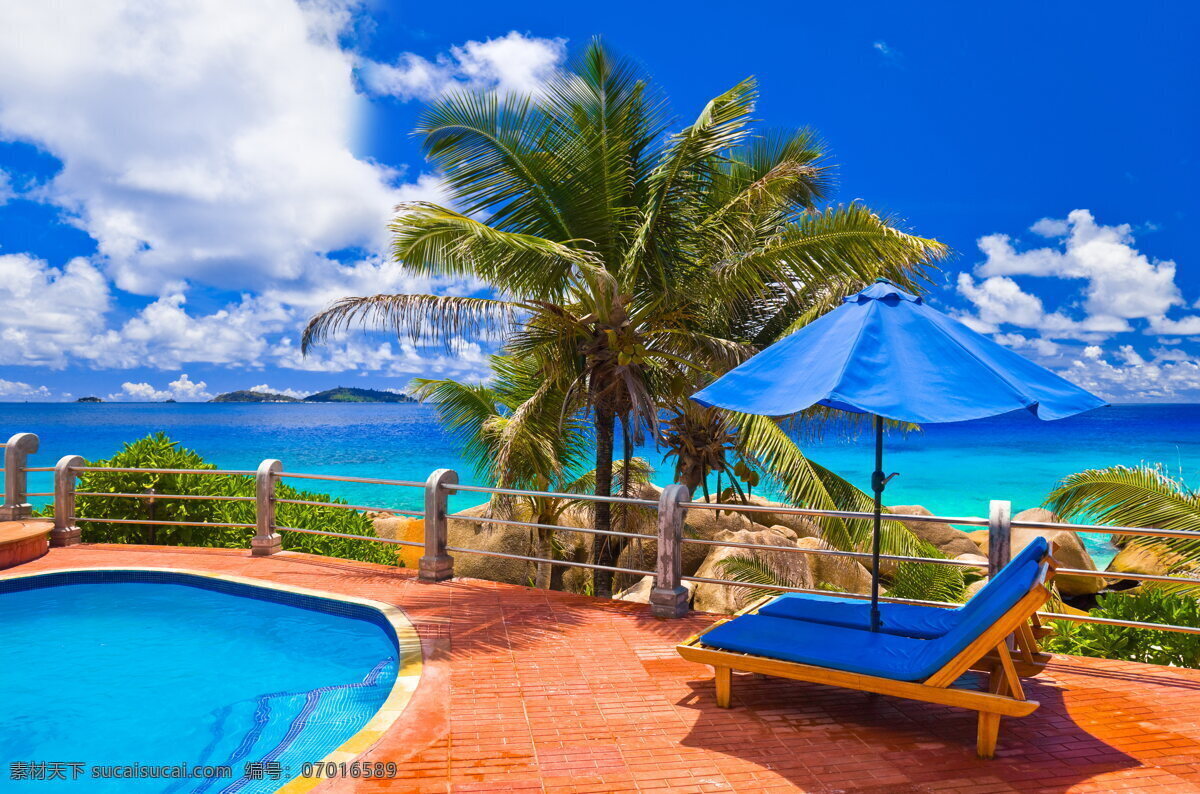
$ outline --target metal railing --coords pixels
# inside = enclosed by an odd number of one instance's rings
[[[62,546],[80,543],[79,521],[151,526],[205,526],[256,530],[249,543],[254,556],[266,556],[282,551],[282,533],[300,533],[424,549],[417,568],[420,582],[440,582],[455,575],[452,552],[653,578],[649,600],[652,613],[661,617],[680,617],[688,612],[689,595],[684,582],[783,592],[824,593],[829,591],[769,584],[757,584],[683,574],[682,558],[684,546],[722,547],[847,559],[869,565],[869,552],[685,537],[684,530],[687,511],[729,511],[744,515],[762,513],[823,519],[872,520],[870,512],[827,510],[773,504],[765,505],[694,501],[687,489],[677,483],[664,489],[659,499],[528,490],[461,484],[454,470],[437,469],[424,481],[287,472],[279,460],[264,460],[256,470],[218,469],[165,469],[88,466],[80,456],[65,455],[54,467],[27,466],[28,456],[38,451],[38,439],[34,434],[18,433],[3,444],[5,491],[0,520],[28,519],[33,509],[27,498],[53,496],[55,509],[51,545]],[[657,514],[657,526],[652,534],[486,516],[454,515],[457,521],[610,537],[623,541],[655,541],[657,550],[655,570],[651,570],[448,545],[448,497],[459,492],[614,504],[650,509]],[[1013,529],[1200,540],[1199,531],[1012,520],[1009,502],[992,501],[988,517],[889,514],[887,519],[910,523],[940,523],[989,529],[988,562],[891,554],[880,555],[888,563],[920,563],[987,570],[990,576],[1010,561]],[[76,515],[77,497],[170,500],[208,500],[254,503],[254,523],[98,518]],[[80,474],[97,473],[194,474],[254,477],[255,496],[79,491],[77,487]],[[366,512],[374,511],[424,519],[422,541],[280,525],[275,518],[279,503]],[[424,510],[417,510],[279,497],[275,488],[284,478],[417,488],[423,489]],[[1046,619],[1200,634],[1200,628],[1043,611]],[[1200,585],[1200,578],[1155,574],[1120,573],[1060,567],[1058,575]],[[53,492],[28,493],[26,473],[54,472]],[[952,603],[884,596],[881,601],[953,608]],[[838,591],[838,598],[867,599],[867,595]]]

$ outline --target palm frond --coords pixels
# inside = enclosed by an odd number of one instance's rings
[[[512,325],[521,306],[504,300],[466,297],[410,294],[381,294],[372,296],[342,298],[311,318],[302,334],[301,350],[305,355],[314,347],[354,327],[371,327],[409,337],[414,343],[442,341],[447,347],[463,336],[478,336],[502,340]]]

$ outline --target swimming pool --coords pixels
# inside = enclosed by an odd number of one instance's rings
[[[156,570],[81,570],[0,579],[0,777],[6,790],[27,779],[31,791],[255,793],[273,791],[355,737],[356,743],[398,715],[419,674],[420,645],[398,609],[226,577]]]

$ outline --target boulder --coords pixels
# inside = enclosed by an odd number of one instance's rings
[[[774,527],[782,526],[791,530],[798,537],[820,537],[822,533],[818,525],[809,517],[785,513],[750,511],[745,511],[736,514],[759,526]],[[747,498],[746,503],[757,506],[768,507],[787,507],[788,505],[778,502],[771,501],[759,496],[752,495]],[[713,511],[691,510],[689,514],[689,524],[693,514],[704,513],[713,514]],[[695,501],[715,501],[704,499],[701,495]],[[722,511],[721,516],[729,517],[729,513]]]
[[[637,603],[648,604],[651,591],[654,586],[654,576],[645,576],[628,588],[615,594],[614,599]],[[690,598],[696,586],[695,582],[682,582],[683,585],[688,592]]]
[[[731,579],[722,562],[734,557],[750,557],[763,562],[784,582],[804,588],[812,588],[814,584],[809,555],[785,551],[770,551],[721,546],[714,546],[697,572],[698,577],[718,579]],[[738,611],[762,596],[762,592],[750,586],[735,586],[697,583],[693,598],[693,608],[702,611],[728,614]],[[714,539],[730,542],[780,546],[796,546],[797,541],[771,529],[759,528],[751,530],[720,531]]]
[[[447,527],[448,545],[494,552],[532,556],[537,554],[536,532],[533,528],[484,523],[464,520],[458,516],[484,517],[492,515],[491,505],[483,504],[448,516]],[[532,562],[460,552],[454,552],[455,576],[476,578],[521,585],[532,585],[536,573],[536,564]],[[586,561],[590,551],[590,536],[562,531],[555,534],[563,550],[562,558],[575,561]],[[511,516],[513,520],[530,521],[529,509],[518,505]]]
[[[928,542],[948,557],[953,558],[963,554],[978,554],[978,547],[969,533],[957,529],[946,523],[935,522],[901,521],[916,536]],[[905,515],[935,515],[921,505],[901,505],[888,507],[891,513]]]
[[[402,516],[382,512],[369,514],[377,536],[383,538],[423,542],[424,528],[424,519]],[[404,567],[417,568],[424,549],[414,546],[396,546],[398,558]]]
[[[869,570],[853,558],[823,555],[805,555],[817,589],[833,589],[843,592],[862,594],[869,594],[871,589],[871,576]],[[819,549],[832,549],[828,543],[818,538],[805,537],[795,541],[795,545],[800,548]]]
[[[1123,581],[1127,583],[1123,587],[1142,585],[1142,580],[1123,580],[1120,574],[1174,575],[1190,578],[1200,578],[1200,572],[1187,566],[1180,568],[1185,559],[1153,541],[1135,542],[1131,538],[1118,552],[1105,570],[1117,574],[1109,580],[1115,583]]]
[[[1044,537],[1055,549],[1055,557],[1063,567],[1095,571],[1097,568],[1088,551],[1076,533],[1068,530],[1039,530],[1013,528],[1010,553],[1014,556],[1022,550],[1036,537]],[[1063,574],[1058,574],[1053,579],[1061,595],[1070,597],[1096,594],[1105,587],[1105,579],[1101,577]],[[1013,521],[1026,521],[1059,523],[1063,520],[1055,514],[1042,508],[1033,508],[1019,512],[1013,517]],[[985,541],[981,548],[983,555],[987,554],[989,544]]]

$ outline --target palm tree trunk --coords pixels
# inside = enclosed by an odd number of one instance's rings
[[[537,556],[543,560],[549,560],[554,558],[554,547],[552,541],[553,530],[538,528],[537,532],[538,538],[538,549]],[[539,589],[551,589],[553,565],[548,562],[538,562],[535,579],[535,587]],[[534,521],[540,524],[549,523],[549,519],[540,514]]]
[[[615,413],[606,407],[597,407],[595,424],[596,434],[596,496],[611,496],[615,434]],[[602,535],[595,535],[593,543],[593,564],[612,566],[617,562],[617,548],[612,542],[613,538]],[[611,598],[613,577],[612,571],[593,570],[593,589],[595,596]],[[607,502],[596,502],[594,511],[596,531],[607,532],[612,530],[612,504]]]

